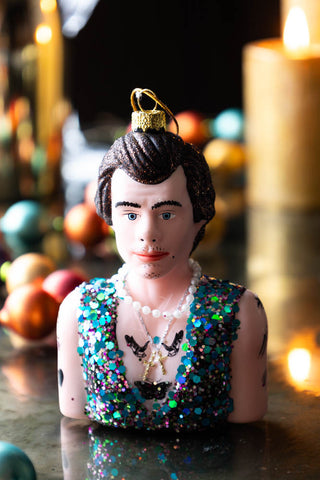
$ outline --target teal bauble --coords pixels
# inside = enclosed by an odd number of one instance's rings
[[[21,242],[31,243],[39,241],[43,236],[47,229],[47,221],[45,220],[43,208],[38,202],[30,200],[23,200],[18,202],[17,202],[8,208],[1,220],[0,226],[1,230],[5,235],[12,236],[16,236]]]
[[[220,138],[232,141],[242,141],[244,134],[244,118],[242,110],[233,108],[222,111],[215,119],[209,121],[209,128],[210,132],[213,137]]]
[[[33,465],[31,461],[27,455],[19,448],[12,444],[6,442],[0,441],[0,480],[36,480],[36,473]]]

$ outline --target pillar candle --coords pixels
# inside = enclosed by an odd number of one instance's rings
[[[37,98],[37,108],[36,112],[37,116],[37,141],[44,146],[47,145],[48,140],[53,124],[53,115],[54,107],[63,99],[63,45],[59,15],[57,10],[43,17],[52,31],[52,36],[51,40],[44,44],[38,43]]]
[[[258,41],[245,46],[243,55],[244,95],[244,105],[246,117],[246,136],[248,167],[248,202],[250,206],[283,209],[318,209],[320,205],[320,46],[313,45],[297,52],[288,51],[281,38]]]

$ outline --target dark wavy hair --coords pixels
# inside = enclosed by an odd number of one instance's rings
[[[95,203],[98,215],[104,219],[108,225],[112,225],[111,192],[111,181],[114,171],[119,168],[125,171],[127,175],[136,181],[145,184],[158,184],[166,180],[181,164],[187,180],[187,188],[193,208],[193,216],[195,223],[205,219],[205,224],[200,230],[194,242],[193,250],[204,236],[205,226],[215,215],[215,210],[214,206],[215,194],[208,165],[202,153],[192,145],[183,141],[181,137],[170,132],[158,133],[150,133],[130,132],[115,141],[105,155],[100,165],[97,190],[95,198]]]

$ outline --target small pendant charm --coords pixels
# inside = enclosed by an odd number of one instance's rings
[[[150,361],[145,361],[143,362],[146,367],[143,376],[143,381],[146,381],[147,378],[149,373],[150,369],[151,368],[155,366],[155,363],[153,363],[156,355],[156,352],[152,352],[151,356],[149,360]]]
[[[168,374],[167,373],[164,366],[163,361],[168,357],[166,356],[162,356],[162,353],[160,352],[158,352],[158,361],[160,364],[163,376],[164,375]]]
[[[146,381],[149,374],[150,369],[155,366],[159,363],[161,367],[162,375],[166,375],[167,373],[163,363],[167,356],[163,356],[161,352],[159,351],[153,351],[148,361],[144,360],[146,361],[143,362],[146,367],[142,378],[144,382],[145,381]]]

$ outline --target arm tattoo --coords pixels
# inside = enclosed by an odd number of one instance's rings
[[[267,383],[267,369],[265,369],[265,370],[262,377],[262,387],[265,387]]]
[[[59,386],[61,387],[63,383],[64,377],[64,375],[62,369],[59,369],[58,372],[58,378]]]
[[[266,352],[267,348],[268,336],[268,329],[266,325],[266,329],[263,338],[262,342],[258,355],[259,358],[263,357]]]
[[[260,299],[257,295],[254,295],[255,298],[257,303],[257,306],[260,310],[260,308],[264,310],[264,307]]]

